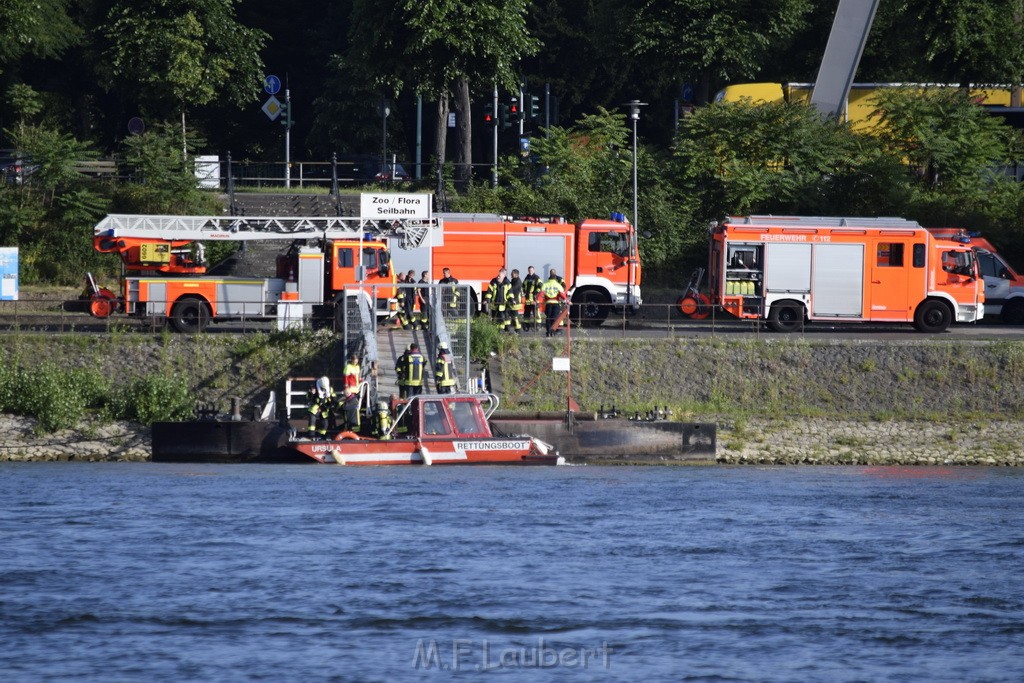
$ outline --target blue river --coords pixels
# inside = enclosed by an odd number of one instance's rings
[[[375,681],[466,680],[767,681],[1020,681],[1024,675],[1024,470],[991,468],[753,467],[374,468],[62,463],[4,463],[0,470],[0,681]]]

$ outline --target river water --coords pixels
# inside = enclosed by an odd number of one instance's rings
[[[946,681],[1020,681],[1024,666],[1024,470],[972,468],[600,468],[373,468],[54,463],[4,463],[0,476],[0,681],[133,680],[398,681],[495,678],[521,680]]]

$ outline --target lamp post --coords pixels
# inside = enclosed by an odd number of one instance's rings
[[[386,174],[387,164],[387,119],[390,113],[390,104],[388,100],[382,97],[378,108],[382,118],[382,152],[380,172]]]
[[[633,224],[630,241],[627,274],[627,304],[631,305],[634,301],[634,274],[637,262],[637,248],[638,200],[637,163],[637,124],[640,113],[640,107],[648,105],[635,99],[623,105],[629,107],[629,115],[632,122],[632,148]]]
[[[632,174],[633,196],[633,226],[635,231],[637,227],[638,209],[638,202],[637,198],[638,194],[637,171],[637,124],[640,114],[640,107],[648,105],[635,99],[623,105],[629,107],[629,115],[632,122]]]

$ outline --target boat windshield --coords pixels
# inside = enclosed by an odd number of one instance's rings
[[[446,435],[451,433],[451,429],[440,401],[436,401],[432,400],[423,402],[423,426],[425,435]]]
[[[462,434],[477,434],[484,433],[485,429],[479,418],[478,412],[474,410],[474,404],[467,401],[453,401],[449,405],[458,432]]]

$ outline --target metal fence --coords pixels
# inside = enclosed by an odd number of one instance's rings
[[[94,332],[159,333],[169,328],[166,318],[130,315],[118,311],[106,318],[95,318],[88,314],[88,302],[75,299],[63,301],[41,298],[24,297],[16,301],[0,301],[0,332]],[[573,336],[669,337],[698,332],[712,335],[741,332],[760,333],[766,330],[766,320],[739,320],[716,306],[709,305],[707,317],[697,321],[680,314],[677,304],[659,304],[645,304],[634,315],[608,306],[608,316],[599,327],[590,327],[577,320],[572,321]],[[441,285],[412,284],[397,287],[409,291],[425,289],[429,292],[431,308],[436,312],[426,317],[431,345],[444,340],[460,361],[469,357],[470,325],[474,315],[470,286],[460,285],[454,288]],[[279,316],[242,315],[225,321],[212,321],[201,333],[241,333],[276,330],[281,324]],[[286,318],[286,327],[300,329],[329,329],[345,335],[345,318],[339,320],[333,311],[325,311],[301,318]],[[386,317],[376,316],[377,325],[399,325],[402,310],[395,304]],[[541,326],[519,333],[524,336],[544,336]],[[272,313],[279,301],[263,302]],[[806,330],[802,323],[794,332],[798,334]],[[459,293],[456,300],[450,298],[453,292]],[[375,292],[371,292],[371,300],[376,301]]]

